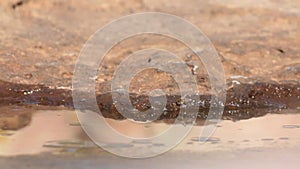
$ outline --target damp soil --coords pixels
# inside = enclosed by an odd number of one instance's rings
[[[300,85],[296,83],[275,83],[257,82],[250,84],[245,84],[234,80],[235,84],[231,84],[227,91],[226,101],[222,118],[224,119],[239,120],[262,116],[270,112],[278,111],[284,109],[292,109],[299,110],[300,96]],[[74,108],[73,105],[72,94],[71,90],[46,87],[42,85],[32,85],[16,84],[0,81],[0,94],[1,106],[14,105],[33,105],[56,106],[63,106],[69,108]],[[18,129],[18,127],[16,126],[23,127],[30,121],[30,113],[19,112],[14,110],[8,111],[1,111],[1,121],[0,125],[2,129]],[[121,113],[117,110],[111,93],[104,93],[96,96],[99,110],[104,117],[109,118],[122,120],[124,118]],[[180,108],[187,103],[185,103],[180,95],[166,95],[167,103],[163,113],[156,119],[158,120],[177,119],[179,114]],[[206,119],[207,117],[211,102],[211,95],[195,95],[193,96],[186,96],[186,99],[191,99],[194,97],[199,97],[199,110],[195,110],[190,113],[188,112],[185,114],[186,118],[193,118],[190,116],[195,116],[194,111],[199,112],[196,114],[198,119]],[[140,95],[132,92],[130,95],[131,102],[135,108],[143,112],[151,108],[151,105],[148,99],[160,99],[154,97],[150,98],[146,95]],[[152,120],[150,119],[156,115],[150,113],[148,114],[137,114],[131,117],[133,120],[140,121]],[[83,101],[85,109],[91,109],[92,111],[99,112],[93,105]],[[10,120],[10,118],[22,121],[19,125],[10,124],[15,120]],[[121,105],[125,107],[129,105]],[[192,101],[187,104],[193,103]]]

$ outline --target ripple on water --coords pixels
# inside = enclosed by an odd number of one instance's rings
[[[43,146],[45,147],[52,148],[85,148],[96,147],[96,145],[92,142],[88,141],[74,140],[58,140],[54,141],[49,141],[45,142]]]
[[[293,129],[300,128],[300,125],[284,125],[281,127],[289,129]]]
[[[287,137],[281,137],[277,139],[281,140],[289,140],[289,138]]]
[[[166,145],[162,143],[161,143],[153,143],[152,145],[156,147],[162,147]]]
[[[134,140],[130,143],[135,144],[151,144],[153,143],[149,140]]]
[[[135,146],[133,144],[123,143],[109,143],[104,145],[101,147],[108,148],[127,148]]]
[[[261,141],[274,141],[274,139],[272,138],[262,138]]]
[[[204,137],[193,137],[192,136],[191,141],[196,142],[200,142],[204,143],[205,142],[216,143],[220,142],[220,139],[216,137],[208,137],[210,138]]]

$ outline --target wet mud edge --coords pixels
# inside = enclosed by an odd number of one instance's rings
[[[261,116],[269,111],[256,111],[262,109],[266,110],[283,109],[299,109],[300,97],[300,87],[299,83],[288,83],[282,84],[276,83],[257,82],[249,84],[242,84],[234,85],[227,90],[225,109],[223,115],[223,119],[238,120]],[[72,91],[64,89],[51,88],[41,85],[33,85],[15,84],[3,81],[0,81],[0,106],[15,105],[30,105],[63,106],[71,108],[74,108],[72,97]],[[112,99],[112,93],[104,93],[96,96],[98,107],[104,117],[115,119],[125,119],[117,110]],[[163,113],[159,116],[158,120],[167,119],[173,119],[177,118],[182,104],[185,104],[180,95],[166,95],[167,103]],[[148,96],[135,93],[130,93],[131,104],[137,109],[143,112],[152,107],[151,106]],[[207,114],[211,103],[211,95],[199,95],[197,96],[187,96],[187,98],[199,97],[199,109],[197,115],[198,120],[207,118]],[[144,121],[151,118],[151,114],[142,114],[131,117],[135,120]],[[94,109],[95,106],[89,105],[89,103],[85,103],[85,109]],[[1,113],[0,116],[10,116],[10,113]],[[188,113],[187,111],[186,116],[193,115]],[[98,110],[91,110],[96,112]]]

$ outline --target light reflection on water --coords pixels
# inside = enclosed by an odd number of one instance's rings
[[[269,114],[263,117],[255,118],[233,122],[234,121],[224,120],[219,123],[217,129],[211,138],[204,142],[203,139],[199,138],[202,126],[195,126],[190,133],[173,151],[203,152],[226,151],[232,151],[253,148],[292,147],[300,145],[300,114],[288,114],[288,109],[286,114]],[[59,152],[65,149],[71,150],[74,152],[79,149],[88,148],[96,149],[98,148],[85,134],[82,130],[76,118],[75,112],[71,110],[38,110],[33,116],[30,125],[17,131],[0,131],[0,155],[4,156],[26,154],[36,154],[42,152]],[[109,119],[108,122],[116,130],[123,134],[139,137],[145,137],[154,135],[167,129],[171,126],[165,123],[143,124],[138,123],[139,127],[132,125],[132,121],[117,121]],[[103,146],[112,147],[121,150],[128,149],[138,150],[142,148],[152,148],[164,146],[164,143],[155,143],[142,141],[126,142],[114,142],[114,140],[108,140],[109,143]]]

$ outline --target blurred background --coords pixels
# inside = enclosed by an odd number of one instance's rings
[[[126,168],[161,168],[165,167],[184,168],[298,168],[299,164],[298,158],[300,147],[300,37],[300,0],[211,0],[203,1],[137,0],[85,0],[0,0],[0,7],[0,168]],[[223,117],[214,134],[205,142],[199,141],[199,133],[203,127],[203,119],[200,114],[195,126],[191,132],[176,148],[160,156],[148,159],[134,160],[117,157],[97,147],[82,130],[73,107],[72,98],[72,80],[74,68],[81,49],[91,35],[106,24],[120,17],[138,12],[162,12],[172,14],[185,19],[198,27],[211,41],[217,51],[224,68],[229,96]],[[187,63],[196,79],[201,95],[210,95],[210,84],[205,68],[195,54],[183,44],[173,39],[155,35],[141,35],[124,40],[112,48],[107,54],[103,62],[103,67],[96,78],[96,94],[99,98],[99,104],[112,105],[111,100],[104,95],[110,92],[110,84],[113,72],[119,63],[127,56],[137,50],[153,47],[165,49],[174,52]],[[172,96],[178,94],[178,87],[172,77],[161,71],[147,70],[137,74],[132,81],[131,92],[140,95],[159,87]],[[129,121],[119,119],[119,115],[109,108],[106,113],[110,118],[106,120],[117,130],[125,135],[145,136],[152,135],[169,127],[170,123],[165,121],[152,124],[141,124],[137,127]],[[165,145],[163,143],[139,142],[115,142],[107,145],[122,151],[129,149],[133,151],[142,151],[138,147],[142,145],[153,148]],[[165,118],[172,119],[173,110],[167,110]]]

